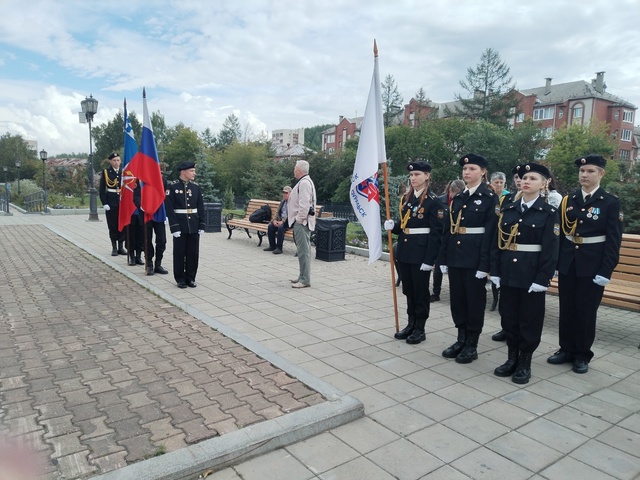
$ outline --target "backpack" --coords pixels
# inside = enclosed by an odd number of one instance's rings
[[[270,206],[265,204],[251,214],[248,220],[253,223],[268,223],[271,219],[272,215]]]

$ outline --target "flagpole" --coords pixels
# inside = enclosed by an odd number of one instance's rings
[[[394,309],[394,313],[396,333],[399,331],[399,325],[398,310],[395,274],[395,262],[393,248],[392,234],[390,230],[387,230],[388,246],[390,258],[391,280],[392,290]],[[388,187],[388,174],[386,158],[383,164],[383,170],[385,193],[385,198],[386,220],[390,220],[389,188]],[[374,58],[378,58],[378,50],[376,41],[374,38]]]

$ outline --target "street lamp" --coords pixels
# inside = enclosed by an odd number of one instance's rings
[[[8,167],[7,166],[3,166],[4,175],[5,179],[5,197],[6,209],[6,213],[9,214],[10,208],[9,209],[10,199],[10,191],[9,184],[7,178]]]
[[[17,181],[18,191],[18,195],[20,195],[20,174],[21,160],[17,159],[15,161],[15,165],[17,168]]]
[[[98,101],[91,95],[81,102],[82,111],[80,117],[80,123],[89,123],[90,153],[90,161],[89,180],[90,186],[89,190],[90,198],[90,206],[89,221],[99,221],[97,210],[97,191],[94,184],[94,173],[91,126],[94,116],[97,112],[98,106]]]
[[[40,151],[39,155],[43,165],[43,194],[44,206],[43,213],[47,214],[47,199],[46,180],[45,167],[46,161],[48,157],[47,153],[44,149]]]

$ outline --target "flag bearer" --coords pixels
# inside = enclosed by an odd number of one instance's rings
[[[121,159],[118,153],[111,153],[108,158],[110,166],[104,170],[100,180],[99,189],[99,196],[104,209],[112,248],[111,256],[126,255],[127,253],[123,246],[125,239],[124,231],[119,231],[118,227],[118,223],[120,199],[121,177],[122,172],[120,167]]]
[[[399,274],[402,279],[402,289],[407,299],[408,325],[393,336],[398,339],[405,339],[408,344],[418,344],[426,339],[425,325],[430,312],[429,281],[439,251],[443,225],[446,208],[433,192],[429,191],[431,166],[423,161],[416,161],[409,164],[410,188],[402,198],[400,204],[400,223],[396,224],[392,219],[385,222],[385,228],[398,235],[396,259]]]
[[[545,314],[545,293],[553,276],[557,263],[560,227],[557,210],[546,202],[546,192],[550,172],[546,167],[535,163],[527,163],[518,166],[518,173],[521,180],[521,191],[516,194],[512,202],[502,203],[498,224],[498,244],[499,252],[496,263],[492,269],[491,281],[500,288],[501,318],[508,346],[508,357],[506,362],[494,370],[494,374],[501,377],[511,376],[514,383],[527,384],[531,376],[531,359],[540,342]]]
[[[477,343],[483,327],[486,302],[486,291],[485,287],[492,259],[497,253],[497,244],[496,240],[498,196],[486,185],[486,178],[488,163],[484,157],[470,153],[459,159],[466,188],[453,198],[445,223],[439,262],[442,271],[449,274],[450,296],[450,305],[453,320],[458,332],[456,342],[441,353],[446,358],[455,358],[456,362],[465,364],[477,359]]]
[[[623,216],[618,198],[610,194],[600,187],[600,182],[605,173],[606,160],[600,155],[590,155],[574,160],[579,169],[578,177],[581,188],[563,198],[560,208],[562,234],[560,242],[560,252],[558,264],[558,281],[560,308],[559,315],[559,350],[546,361],[551,364],[573,363],[573,372],[581,374],[588,372],[588,364],[594,354],[591,350],[595,337],[597,311],[603,295],[605,286],[609,283],[614,269],[618,262],[622,236],[622,224]]]

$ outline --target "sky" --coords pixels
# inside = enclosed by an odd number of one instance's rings
[[[456,94],[467,96],[459,84],[470,68],[475,68],[487,47],[498,51],[519,89],[542,87],[549,76],[554,84],[595,78],[595,72],[604,71],[607,91],[640,107],[640,0],[366,0],[146,0],[113,0],[97,2],[82,0],[0,0],[0,135],[7,133],[35,141],[50,154],[89,152],[88,126],[79,123],[80,102],[90,94],[100,101],[93,125],[110,122],[127,101],[128,109],[142,118],[142,90],[145,86],[149,111],[163,114],[168,127],[181,123],[201,133],[208,127],[215,135],[231,113],[239,117],[245,138],[269,137],[274,129],[307,127],[338,123],[339,116],[363,116],[373,69],[373,40],[378,41],[380,78],[392,75],[406,104],[422,86],[428,98],[435,102],[452,101]]]

